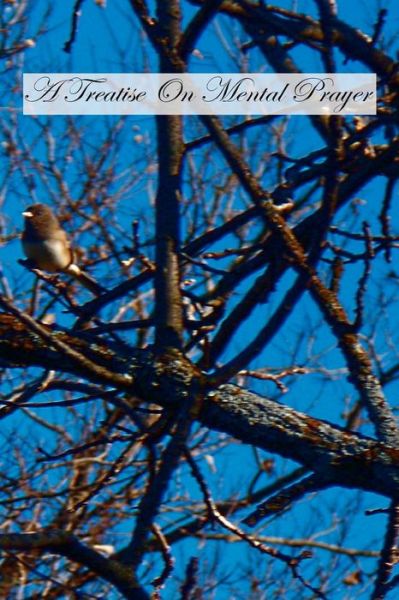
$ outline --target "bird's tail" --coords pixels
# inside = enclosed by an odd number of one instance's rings
[[[93,295],[98,296],[102,294],[105,290],[97,281],[85,272],[76,264],[72,263],[65,271],[90,291]]]

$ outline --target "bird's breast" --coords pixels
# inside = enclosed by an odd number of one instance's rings
[[[25,254],[29,260],[33,261],[37,268],[50,272],[55,272],[62,271],[67,268],[72,261],[71,249],[66,245],[64,241],[58,240],[43,240],[36,242],[27,241],[22,238],[22,243]]]

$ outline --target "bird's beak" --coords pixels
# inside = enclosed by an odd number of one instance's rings
[[[29,211],[26,211],[22,212],[22,215],[27,218],[29,218],[33,217],[33,213]]]

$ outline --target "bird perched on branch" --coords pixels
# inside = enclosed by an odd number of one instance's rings
[[[30,206],[22,213],[25,218],[25,226],[22,235],[22,246],[30,266],[51,273],[57,273],[62,272],[70,275],[78,281],[95,295],[101,294],[104,290],[97,282],[80,268],[74,261],[74,255],[67,234],[60,224],[50,207],[44,204],[35,204]]]

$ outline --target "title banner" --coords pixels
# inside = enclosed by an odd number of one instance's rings
[[[222,115],[269,115],[273,114],[320,115],[376,115],[376,75],[356,73],[335,74],[317,73],[298,74],[222,73],[197,74],[125,73],[98,74],[54,73],[25,73],[23,77],[23,111],[25,115]]]

